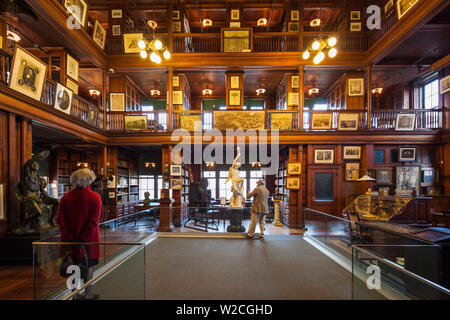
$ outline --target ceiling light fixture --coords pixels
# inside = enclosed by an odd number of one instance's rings
[[[372,94],[377,95],[381,95],[383,91],[383,88],[379,87],[380,88],[376,88],[371,90]]]
[[[211,89],[203,89],[202,92],[203,95],[212,95],[212,93],[213,93]]]
[[[335,47],[337,43],[336,37],[331,36],[325,40],[320,38],[319,39],[315,39],[310,48],[305,50],[302,55],[303,59],[306,60],[310,58],[310,51],[317,51],[317,52],[313,60],[314,63],[317,64],[321,63],[326,57],[325,53],[327,53],[330,58],[335,58],[338,52]]]
[[[258,96],[261,95],[265,94],[266,90],[267,89],[261,88],[257,89],[256,88],[256,92]]]
[[[154,96],[160,96],[161,93],[160,90],[159,90],[154,89],[150,91],[151,95]]]
[[[211,19],[206,19],[208,18],[204,19],[203,18],[202,23],[203,27],[207,27],[212,26],[213,23]]]
[[[22,39],[21,38],[17,33],[10,30],[8,30],[7,33],[7,39],[17,42],[18,42]]]
[[[314,94],[318,94],[319,92],[319,88],[311,88],[313,89],[309,89],[308,92],[308,93],[310,96]]]
[[[310,21],[310,26],[313,27],[319,27],[321,23],[321,20],[318,18],[314,19]]]
[[[260,18],[257,22],[257,26],[266,26],[267,24],[267,19],[265,18]]]
[[[93,98],[100,96],[100,91],[95,89],[90,89],[89,92],[90,96],[95,97]]]
[[[138,42],[138,47],[141,49],[140,56],[143,59],[147,59],[148,56],[150,56],[150,60],[159,65],[162,61],[161,55],[167,60],[170,59],[171,55],[162,41],[156,38],[155,30],[157,26],[156,21],[152,20],[148,20],[147,24],[153,31],[153,39],[151,40],[143,39]]]

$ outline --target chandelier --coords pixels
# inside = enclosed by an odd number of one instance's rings
[[[210,89],[203,89],[202,92],[203,95],[212,95],[213,91]]]
[[[162,41],[156,38],[155,30],[157,26],[156,21],[152,20],[148,20],[147,24],[153,31],[153,39],[151,40],[143,39],[138,42],[138,47],[141,49],[140,56],[142,59],[146,59],[149,55],[151,61],[155,63],[160,64],[162,61],[161,55],[166,59],[170,59],[171,55]]]
[[[150,91],[151,95],[152,96],[160,96],[161,93],[160,90],[153,89]]]
[[[371,90],[372,94],[377,95],[381,95],[383,91],[383,88],[379,87],[380,88],[376,88]]]
[[[308,49],[304,52],[302,56],[304,60],[309,59],[311,54],[309,50],[317,52],[313,60],[314,63],[317,64],[321,63],[325,59],[325,54],[327,51],[329,58],[334,58],[337,54],[337,50],[334,46],[337,44],[337,40],[334,36],[330,36],[327,40],[320,38],[314,40],[310,49]]]
[[[266,90],[263,88],[258,88],[260,89],[256,89],[256,92],[258,96],[261,95],[265,94]]]

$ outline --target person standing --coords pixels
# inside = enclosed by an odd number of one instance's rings
[[[91,190],[90,184],[96,179],[94,172],[87,168],[74,171],[69,180],[73,188],[61,198],[56,219],[57,224],[61,232],[61,242],[99,242],[99,223],[101,212],[102,202],[99,194]],[[93,278],[93,268],[98,262],[100,251],[98,245],[87,245],[83,246],[66,246],[65,249],[69,248],[70,255],[76,265],[79,265],[82,272],[82,277],[85,283]],[[85,289],[85,299],[96,299],[99,295],[93,295],[91,285]]]
[[[262,239],[264,238],[265,224],[265,215],[269,213],[268,199],[270,194],[268,190],[264,185],[264,180],[260,179],[257,182],[257,186],[251,193],[247,194],[247,198],[255,197],[254,198],[250,211],[251,215],[251,220],[250,225],[248,231],[247,238],[252,239],[256,239],[254,233],[256,226],[257,222],[259,222],[260,232],[259,238]]]

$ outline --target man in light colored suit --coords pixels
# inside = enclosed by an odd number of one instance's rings
[[[259,238],[263,240],[265,228],[265,215],[269,213],[269,209],[268,200],[270,194],[268,190],[264,185],[264,180],[260,179],[257,182],[257,186],[251,193],[247,194],[247,198],[254,197],[250,212],[251,212],[251,220],[249,228],[247,237],[251,239],[255,239],[254,232],[256,227],[256,223],[259,222],[260,230],[260,234]]]

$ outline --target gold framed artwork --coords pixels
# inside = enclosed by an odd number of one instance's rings
[[[202,129],[202,116],[200,115],[180,115],[180,128],[183,129],[193,132],[196,131],[201,131]]]
[[[396,125],[395,130],[398,131],[413,131],[415,127],[416,114],[414,113],[407,113],[403,114],[397,114],[396,121]]]
[[[71,79],[67,77],[66,80],[66,87],[71,90],[72,90],[74,94],[78,95],[78,84],[74,81]]]
[[[300,175],[301,173],[301,163],[288,163],[287,172],[290,175]]]
[[[70,115],[71,111],[73,92],[67,88],[62,85],[58,83],[57,86],[56,91],[56,95],[54,103],[54,108],[69,115]]]
[[[111,10],[111,17],[115,19],[121,19],[122,17],[122,10],[120,9],[115,9]]]
[[[173,16],[173,20],[179,20],[180,18],[180,11],[174,11],[172,12]]]
[[[361,16],[360,11],[351,11],[350,15],[350,19],[353,20],[360,20]]]
[[[64,5],[66,9],[75,19],[83,28],[85,25],[87,13],[87,7],[88,7],[85,1],[83,0],[65,0]]]
[[[181,190],[183,186],[182,179],[176,178],[178,179],[171,179],[171,189],[174,190]]]
[[[313,114],[312,117],[311,129],[316,130],[327,130],[331,129],[332,125],[332,115],[331,113],[329,114]]]
[[[88,118],[87,122],[94,127],[97,121],[98,115],[98,110],[96,109],[91,108],[88,112]]]
[[[4,191],[3,184],[0,184],[0,221],[2,221],[6,219],[5,215],[4,204]]]
[[[232,9],[231,12],[231,20],[239,20],[240,18],[240,10],[236,9]]]
[[[183,103],[183,91],[179,90],[180,91],[173,91],[172,95],[173,99],[173,104],[176,105],[182,105]]]
[[[350,25],[350,31],[353,32],[357,32],[362,30],[362,26],[361,22],[351,22]]]
[[[314,163],[319,164],[330,164],[334,163],[334,150],[332,149],[315,149],[314,152]]]
[[[345,172],[345,180],[348,181],[357,181],[359,178],[360,163],[346,163]]]
[[[252,28],[221,28],[221,40],[222,52],[227,52],[231,53],[236,52],[252,52]]]
[[[291,92],[288,94],[287,105],[290,106],[298,106],[299,102],[299,93],[297,92]]]
[[[176,21],[174,22],[173,23],[173,31],[176,32],[181,32],[181,23],[180,21]]]
[[[115,111],[124,111],[125,109],[125,94],[123,93],[110,93],[110,111],[114,112]]]
[[[230,21],[230,28],[240,28],[241,26],[241,25],[240,21]]]
[[[286,188],[292,190],[296,190],[300,189],[300,178],[298,177],[287,177],[286,180]]]
[[[240,87],[240,77],[238,76],[231,76],[230,79],[230,88],[233,89],[239,89]]]
[[[42,94],[47,72],[47,65],[37,58],[16,44],[14,52],[13,61],[11,71],[10,88],[36,100],[40,101]]]
[[[291,21],[299,21],[299,11],[297,10],[291,10]]]
[[[396,169],[396,187],[397,185],[396,193],[399,195],[407,195],[407,196],[411,195],[412,190],[415,190],[417,195],[421,194],[420,193],[420,166],[397,166]]]
[[[299,23],[297,22],[289,22],[288,25],[288,32],[298,32],[299,30]]]
[[[233,129],[240,129],[244,130],[253,129],[258,130],[265,129],[265,111],[240,111],[229,110],[225,111],[214,111],[213,115],[214,119],[213,123],[214,125],[214,129],[220,130]]]
[[[79,80],[79,62],[74,58],[71,55],[67,54],[66,57],[66,75],[77,81]]]
[[[140,53],[141,49],[138,46],[138,42],[144,38],[144,37],[143,33],[124,33],[123,36],[124,53]]]
[[[416,157],[417,149],[414,147],[400,147],[399,150],[399,156],[398,161],[401,162],[412,162],[416,161]]]
[[[103,27],[99,22],[97,19],[95,22],[93,34],[93,38],[96,43],[103,49],[104,49],[106,38],[106,31]]]
[[[364,78],[350,78],[347,80],[348,92],[348,96],[364,96]]]
[[[125,116],[125,130],[128,131],[140,131],[147,130],[148,127],[147,118],[146,116]]]
[[[359,160],[361,157],[361,146],[344,146],[343,149],[343,159],[346,160]]]
[[[115,36],[120,36],[121,34],[121,26],[119,25],[113,25],[112,28],[112,35]]]
[[[280,130],[290,130],[292,129],[293,117],[293,113],[279,112],[281,113],[271,112],[270,115],[270,129],[273,130],[277,129]]]
[[[299,88],[299,76],[295,75],[291,76],[291,88],[296,89],[294,88]]]
[[[0,37],[0,49],[3,50],[3,45],[4,39],[1,35]]]
[[[384,9],[385,13],[387,13],[391,11],[393,9],[394,5],[394,0],[390,0],[385,4]]]
[[[397,0],[397,11],[398,19],[400,19],[415,5],[416,5],[419,0]]]
[[[170,175],[173,176],[181,176],[182,174],[182,166],[180,165],[170,165]]]
[[[392,185],[392,169],[380,169],[376,170],[376,184],[379,185]]]
[[[338,126],[338,130],[347,131],[354,131],[358,129],[359,118],[359,114],[355,113],[340,113],[339,115]]]
[[[179,76],[173,76],[172,86],[175,87],[175,88],[180,86],[180,80]]]
[[[450,91],[450,75],[449,75],[444,78],[440,80],[440,94],[443,94],[449,91]]]
[[[239,90],[229,90],[229,105],[232,106],[240,106],[241,104],[241,91]]]

